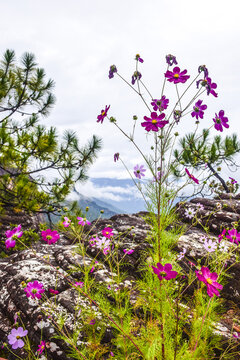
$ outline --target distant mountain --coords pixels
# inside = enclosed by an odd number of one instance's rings
[[[101,218],[109,218],[115,214],[124,213],[124,211],[108,203],[98,199],[85,196],[80,193],[79,193],[75,188],[74,193],[78,195],[79,199],[77,200],[78,202],[79,207],[85,212],[86,207],[90,208],[89,209],[87,213],[87,219],[91,221],[97,218],[101,215]],[[101,211],[102,210],[105,212],[101,214]]]
[[[143,199],[139,196],[139,192],[136,188],[132,180],[130,179],[125,179],[103,178],[91,178],[90,180],[96,187],[104,189],[105,188],[111,187],[113,195],[119,195],[120,200],[112,200],[104,199],[105,203],[114,207],[118,209],[122,209],[121,213],[136,213],[140,211],[146,210],[145,203]],[[119,187],[120,188],[129,191],[125,193],[123,192],[118,192]],[[99,203],[100,199],[97,199]]]

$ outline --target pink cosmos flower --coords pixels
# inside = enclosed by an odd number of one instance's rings
[[[8,238],[12,238],[12,237],[16,238],[20,238],[23,234],[23,232],[21,230],[21,224],[19,225],[13,229],[11,230],[7,230],[5,233],[6,237]]]
[[[197,179],[191,174],[190,173],[186,167],[185,170],[190,179],[191,179],[197,184],[199,184],[199,180]]]
[[[217,241],[221,242],[221,241],[225,235],[227,230],[225,228],[220,235],[218,235],[219,240]]]
[[[131,80],[132,85],[134,85],[136,81],[136,80],[140,80],[142,76],[142,75],[139,71],[135,71],[133,75],[132,76],[132,82]]]
[[[218,275],[216,272],[211,273],[208,267],[203,267],[202,266],[201,271],[196,270],[196,274],[198,279],[206,284],[207,288],[207,292],[210,297],[213,297],[215,293],[216,296],[220,296],[220,295],[217,289],[223,290],[221,289],[224,287],[220,284],[216,282]]]
[[[126,254],[131,255],[134,251],[134,249],[128,249],[130,250],[126,249],[123,249],[123,252]]]
[[[14,248],[16,244],[16,241],[14,240],[10,237],[11,238],[7,238],[7,240],[5,242],[6,249],[10,248]]]
[[[40,354],[43,352],[46,346],[46,342],[45,341],[41,341],[40,345],[38,345],[39,348],[37,350],[39,353]]]
[[[202,100],[198,100],[195,104],[193,108],[193,112],[191,114],[192,117],[196,117],[196,119],[200,118],[203,119],[204,111],[205,110],[207,109],[207,105],[202,105]]]
[[[235,178],[230,177],[228,178],[231,180],[231,184],[234,184],[238,182],[234,179]]]
[[[59,240],[60,236],[56,230],[54,231],[50,230],[52,229],[48,229],[46,230],[41,232],[42,237],[42,241],[43,240],[47,242],[47,244],[51,244],[55,243]]]
[[[169,54],[167,55],[166,56],[166,61],[169,66],[172,66],[173,64],[177,65],[178,64],[175,56],[174,56],[170,54]]]
[[[23,340],[21,340],[21,337],[27,336],[28,330],[23,330],[23,328],[21,327],[16,328],[18,329],[12,329],[10,334],[8,336],[8,341],[10,345],[11,345],[13,350],[20,348],[21,348],[25,345],[24,344]]]
[[[185,209],[184,215],[188,218],[190,219],[194,218],[194,217],[196,213],[196,212],[193,208],[189,207],[191,208]]]
[[[68,217],[64,217],[63,227],[64,226],[65,227],[69,227],[71,223],[71,221]]]
[[[229,241],[238,245],[239,245],[240,239],[240,233],[238,233],[236,229],[230,229],[232,230],[228,230],[228,235],[226,235],[226,237]]]
[[[38,283],[38,281],[33,281],[35,282],[30,282],[26,285],[28,286],[24,288],[25,293],[26,291],[26,296],[29,297],[40,299],[43,296],[40,294],[44,293],[45,289],[44,290],[43,285],[42,283]]]
[[[87,223],[87,225],[91,225],[91,221],[90,223],[86,218],[78,217],[76,218],[81,221],[78,222],[79,225],[85,226]]]
[[[21,224],[11,230],[7,230],[5,233],[5,234],[7,238],[5,242],[6,249],[10,248],[14,248],[16,244],[16,239],[21,237],[23,234],[23,232],[21,230]]]
[[[162,128],[169,122],[166,120],[162,120],[165,116],[164,112],[159,115],[158,116],[156,112],[152,112],[151,114],[151,118],[149,118],[146,116],[144,116],[144,120],[146,120],[146,121],[141,123],[141,126],[145,127],[145,130],[149,132],[151,130],[156,132],[160,129],[158,128]]]
[[[98,118],[97,122],[99,122],[103,123],[104,118],[107,116],[107,113],[110,107],[110,104],[109,106],[105,106],[105,110],[101,110],[101,114],[97,116],[97,120]]]
[[[211,78],[207,77],[205,79],[201,79],[196,82],[197,86],[197,88],[199,88],[199,84],[202,84],[200,85],[206,87],[207,91],[207,95],[211,94],[215,97],[219,96],[218,95],[215,91],[216,87],[217,89],[217,84],[212,82]]]
[[[217,247],[217,243],[216,242],[211,240],[211,239],[206,238],[204,242],[204,247],[206,251],[210,253],[215,251]]]
[[[139,166],[138,163],[134,168],[134,174],[137,178],[141,179],[141,177],[145,176],[144,171],[145,173],[146,169],[144,169],[144,165]]]
[[[175,67],[174,66],[173,71],[168,70],[165,74],[165,77],[169,79],[168,80],[169,82],[173,82],[174,84],[181,83],[185,83],[190,77],[191,76],[187,75],[186,76],[187,70],[185,70],[181,72],[179,67]]]
[[[75,282],[75,286],[77,287],[78,285],[81,289],[84,285],[84,282]]]
[[[229,128],[229,127],[228,123],[227,125],[228,119],[227,117],[224,117],[224,112],[222,109],[217,116],[217,114],[215,114],[215,118],[213,118],[213,120],[215,124],[214,126],[216,130],[222,132],[223,130],[223,125],[225,128]]]
[[[183,248],[183,249],[179,254],[177,257],[178,262],[179,261],[183,259],[185,255],[187,250],[185,249],[187,248]]]
[[[140,56],[139,54],[136,54],[135,60],[139,61],[139,62],[143,63],[144,61]]]
[[[114,73],[118,72],[117,71],[117,69],[115,65],[111,65],[109,71],[109,76],[108,74],[109,79],[110,79],[114,77]]]
[[[115,153],[114,156],[114,162],[118,161],[119,159],[119,153]]]
[[[204,206],[200,203],[197,203],[196,205],[197,211],[201,211],[204,210]]]
[[[50,288],[49,291],[51,294],[52,294],[56,295],[60,292],[54,289]]]
[[[152,105],[154,110],[156,111],[158,110],[162,112],[165,109],[167,109],[169,101],[170,100],[165,97],[167,96],[162,96],[162,98],[158,100],[159,99],[153,99],[152,103],[151,101],[151,105]]]
[[[102,230],[102,235],[106,237],[107,238],[109,238],[113,236],[113,229],[109,227],[107,227]]]
[[[155,274],[157,274],[158,277],[160,281],[164,279],[166,280],[170,280],[177,277],[176,276],[179,274],[175,271],[172,271],[172,265],[169,263],[165,264],[164,267],[161,263],[157,263],[157,267],[152,266],[152,268]]]

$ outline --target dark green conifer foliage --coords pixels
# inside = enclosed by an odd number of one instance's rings
[[[53,80],[47,80],[44,70],[37,67],[34,54],[26,53],[22,56],[20,66],[16,63],[14,50],[7,50],[4,54],[0,66],[0,212],[7,208],[17,211],[24,210],[29,212],[56,213],[61,209],[60,203],[65,199],[77,181],[82,181],[87,178],[86,171],[95,158],[101,147],[101,140],[95,136],[84,146],[80,146],[78,139],[73,131],[65,131],[62,140],[57,134],[56,128],[52,127],[48,128],[38,123],[42,116],[47,116],[55,101],[52,91],[54,86]],[[54,172],[55,180],[50,180],[48,174],[53,175]]]
[[[228,193],[232,190],[229,181],[225,181],[220,174],[221,170],[220,166],[223,162],[227,166],[229,170],[234,171],[238,168],[238,166],[235,161],[235,157],[240,151],[240,143],[237,138],[236,134],[222,138],[219,134],[212,139],[209,139],[209,130],[203,128],[202,136],[198,136],[194,133],[186,134],[180,141],[180,149],[174,151],[175,160],[172,168],[174,173],[177,177],[181,176],[180,166],[188,168],[192,167],[198,170],[208,170],[208,175],[205,180],[205,185],[211,177],[215,177],[221,188]]]

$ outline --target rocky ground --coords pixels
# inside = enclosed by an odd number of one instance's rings
[[[48,359],[59,360],[73,359],[66,356],[67,348],[60,340],[48,340],[57,333],[53,325],[56,320],[53,315],[51,320],[42,314],[42,310],[47,314],[63,314],[66,329],[71,332],[73,328],[73,319],[76,314],[76,310],[81,307],[89,308],[89,298],[80,295],[73,285],[77,281],[81,281],[83,276],[81,269],[85,263],[91,264],[93,258],[96,254],[92,247],[88,246],[86,259],[76,252],[77,246],[71,242],[73,241],[62,235],[60,240],[52,246],[46,244],[38,243],[31,249],[15,253],[6,258],[0,259],[0,340],[6,341],[16,317],[16,312],[20,313],[22,319],[28,331],[28,336],[37,347],[41,339],[48,341],[49,355]],[[197,258],[204,258],[207,254],[200,239],[205,234],[201,226],[201,222],[208,226],[212,238],[216,239],[223,228],[227,226],[231,228],[233,222],[240,222],[240,196],[222,196],[222,198],[210,200],[211,199],[196,198],[185,204],[177,204],[179,215],[182,223],[186,225],[186,232],[179,240],[175,249],[179,253],[185,248],[188,261],[193,261]],[[134,281],[140,276],[139,267],[144,257],[145,250],[150,246],[146,239],[150,232],[150,228],[143,218],[144,213],[130,215],[116,215],[107,220],[99,220],[91,230],[92,234],[100,233],[104,227],[109,226],[113,228],[116,235],[120,233],[126,234],[119,244],[119,256],[123,255],[123,249],[134,249],[134,253],[127,256],[127,265],[125,269],[128,275],[121,286],[133,289]],[[225,299],[225,312],[220,323],[215,324],[215,332],[222,335],[226,340],[232,336],[233,319],[239,319],[240,325],[240,263],[236,263],[235,259],[231,259],[229,263],[234,265],[229,269],[230,279],[221,292],[221,296]],[[50,301],[43,302],[40,309],[39,304],[27,298],[21,283],[30,279],[43,283],[45,289],[51,288],[57,290],[59,294],[55,295],[46,290],[47,297]],[[104,262],[104,256],[100,256],[92,274],[96,281],[107,286],[113,283],[109,268]],[[198,223],[192,226],[191,221],[186,215],[186,209],[199,209],[199,203],[203,205],[204,209],[199,211]],[[106,320],[106,331],[104,337],[104,342],[109,342],[113,336],[110,324]],[[102,319],[101,311],[96,306],[94,309],[96,318]],[[132,290],[130,299],[134,304],[137,294]],[[186,270],[189,265],[183,260],[180,265]],[[240,337],[235,340],[240,355]],[[240,336],[240,327],[235,325],[234,329]],[[78,325],[81,329],[81,312],[78,318]],[[8,360],[14,360],[15,356],[9,355]],[[76,263],[79,266],[77,272],[75,268]],[[25,357],[19,349],[19,355]]]

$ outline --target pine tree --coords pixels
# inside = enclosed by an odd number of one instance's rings
[[[207,170],[208,174],[203,183],[203,184],[207,184],[211,187],[218,188],[228,193],[232,191],[233,185],[231,182],[224,180],[220,173],[221,169],[220,165],[223,163],[227,166],[229,170],[237,169],[238,167],[235,161],[235,157],[240,151],[240,144],[235,133],[222,139],[219,134],[212,139],[209,138],[209,130],[203,128],[202,136],[198,136],[194,133],[186,134],[180,141],[180,149],[174,151],[175,160],[172,167],[174,173],[177,177],[181,176],[180,166],[188,168],[191,166],[197,170]],[[209,182],[212,177],[216,178],[219,185],[216,184],[215,181]]]
[[[16,211],[23,210],[32,213],[38,212],[48,214],[57,214],[61,208],[61,203],[71,191],[76,182],[87,179],[86,171],[95,158],[101,147],[101,140],[95,136],[84,146],[80,146],[79,141],[74,132],[66,130],[61,140],[57,134],[56,128],[52,127],[48,128],[39,123],[41,117],[49,115],[49,112],[54,104],[55,98],[52,92],[54,85],[53,79],[46,80],[46,75],[43,69],[37,67],[34,54],[26,53],[22,56],[20,65],[16,65],[15,54],[13,50],[7,50],[4,54],[0,66],[0,212],[7,208]],[[55,174],[55,179],[50,181],[50,175]]]

